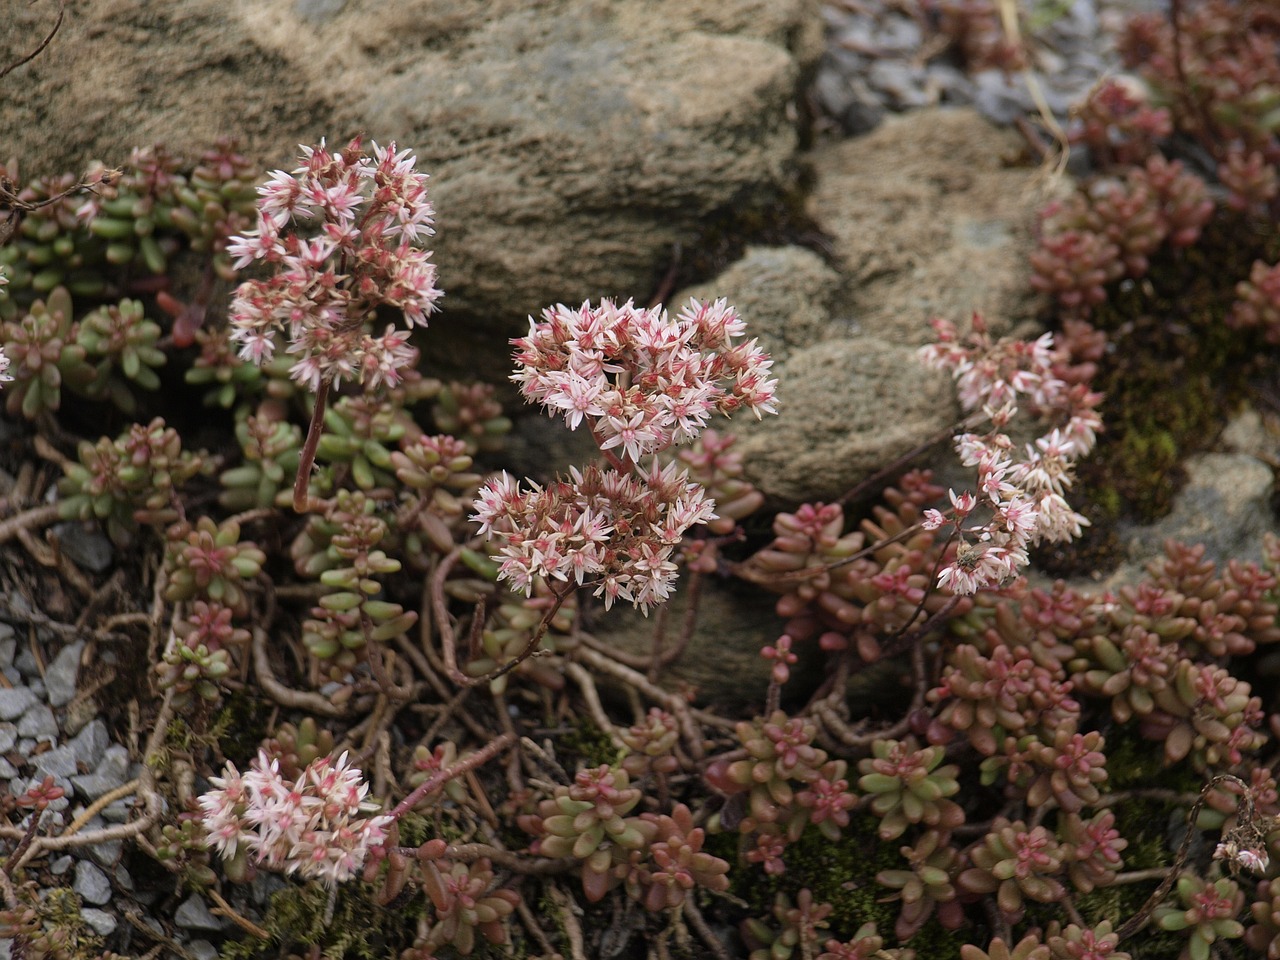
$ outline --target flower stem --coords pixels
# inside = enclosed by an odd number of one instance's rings
[[[451,780],[481,765],[512,744],[515,738],[512,734],[507,733],[499,736],[478,750],[428,778],[403,799],[389,814],[393,819],[398,819],[413,808],[418,802]]]
[[[301,452],[294,487],[293,507],[297,513],[306,512],[309,504],[309,482],[320,437],[323,431],[323,421],[327,398],[330,387],[330,380],[322,379],[316,391],[313,412],[304,446]]]

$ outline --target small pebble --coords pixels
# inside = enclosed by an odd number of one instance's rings
[[[101,719],[94,719],[77,734],[73,738],[70,742],[78,762],[84,765],[86,769],[94,769],[101,761],[110,743],[107,727]]]
[[[62,649],[47,668],[44,678],[48,691],[48,699],[51,705],[57,707],[65,706],[75,696],[80,654],[84,646],[83,641],[77,641]]]
[[[17,727],[11,722],[0,722],[0,753],[6,752],[12,748],[16,742],[17,736]]]
[[[25,687],[15,687],[11,688],[0,688],[0,720],[12,721],[22,716],[37,700],[36,695]]]
[[[98,867],[86,860],[79,860],[76,865],[75,878],[72,889],[86,902],[97,905],[103,905],[110,901],[112,892],[110,883],[107,877]]]
[[[34,757],[33,762],[39,778],[50,775],[59,778],[68,778],[74,776],[77,772],[75,753],[69,745],[64,744],[47,751]]]
[[[73,777],[72,781],[77,791],[88,799],[93,800],[112,790],[123,785],[126,781],[129,764],[127,749],[117,744],[107,748],[100,762],[92,773]]]
[[[17,732],[20,736],[33,738],[38,742],[42,740],[47,740],[52,743],[58,739],[59,733],[58,726],[52,711],[47,705],[37,704],[23,714],[17,726]]]
[[[54,859],[50,863],[50,872],[56,875],[60,875],[66,872],[73,864],[75,860],[69,855],[65,854]]]
[[[90,907],[81,909],[81,918],[101,936],[108,936],[116,929],[118,922],[112,913],[96,908]]]
[[[199,894],[193,893],[178,907],[174,915],[174,923],[178,926],[186,929],[199,930],[220,930],[222,926],[222,921],[212,914],[204,900]]]
[[[196,960],[215,960],[219,955],[218,949],[213,944],[206,940],[202,939],[198,939],[191,942],[187,945],[187,952]]]

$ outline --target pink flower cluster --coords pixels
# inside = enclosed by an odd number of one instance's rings
[[[335,884],[352,878],[361,870],[368,850],[385,842],[392,819],[389,815],[368,816],[378,808],[366,799],[368,788],[359,769],[349,766],[345,752],[336,762],[327,757],[312,761],[292,785],[281,776],[278,762],[261,751],[242,776],[229,761],[222,778],[210,778],[215,788],[199,798],[209,842],[226,860],[234,859],[242,848],[265,867]]]
[[[774,413],[775,381],[767,376],[772,362],[755,341],[736,343],[746,326],[723,298],[707,305],[691,298],[673,322],[663,308],[640,309],[628,301],[619,307],[607,299],[594,308],[587,302],[575,310],[559,304],[544,311],[539,322],[531,318],[529,335],[513,340],[517,370],[513,377],[527,401],[542,404],[549,413],[563,413],[567,425],[574,430],[586,419],[602,450],[616,449],[634,464],[643,456],[696,437],[714,411],[727,415],[745,406],[759,417],[762,412]]]
[[[672,555],[688,527],[715,519],[713,499],[677,465],[640,467],[641,458],[697,437],[713,413],[729,414],[745,407],[758,415],[775,412],[775,381],[768,376],[772,362],[755,341],[737,342],[746,325],[723,299],[707,305],[692,298],[673,321],[661,307],[646,309],[605,300],[596,308],[586,303],[576,310],[560,305],[545,310],[540,321],[531,320],[528,336],[515,339],[516,382],[527,401],[540,403],[551,416],[562,415],[572,430],[585,420],[610,466],[572,470],[569,479],[525,490],[505,473],[482,488],[473,520],[502,544],[500,577],[529,596],[538,577],[581,585],[591,581],[608,608],[621,597],[645,611],[669,597],[678,571]]]
[[[933,321],[940,341],[922,348],[920,357],[928,365],[953,373],[965,412],[980,411],[992,426],[987,434],[963,433],[954,438],[961,463],[977,470],[978,492],[950,493],[950,511],[925,510],[923,526],[934,530],[952,522],[960,539],[953,558],[939,573],[939,586],[965,596],[1012,579],[1028,562],[1027,548],[1043,541],[1060,542],[1079,537],[1087,519],[1072,510],[1064,496],[1071,485],[1074,461],[1092,450],[1102,422],[1096,411],[1101,395],[1068,384],[1054,373],[1057,362],[1051,333],[1031,342],[993,341],[981,317],[975,314],[972,334],[962,343],[954,325],[944,320]],[[1004,429],[1016,413],[1019,395],[1027,396],[1034,410],[1044,416],[1057,415],[1063,423],[1026,446],[1025,456],[1019,456]],[[963,525],[983,506],[983,523]]]
[[[603,597],[607,610],[619,597],[633,603],[643,611],[669,598],[678,570],[671,556],[688,527],[714,518],[714,505],[700,485],[688,481],[687,475],[672,463],[664,468],[655,461],[647,472],[638,476],[592,465],[570,471],[570,478],[541,487],[533,483],[527,491],[506,473],[489,480],[481,490],[473,520],[502,543],[500,577],[530,596],[536,576],[581,585],[588,581],[598,583],[594,595]]]
[[[374,144],[367,153],[358,138],[336,154],[324,147],[303,147],[302,165],[291,173],[277,170],[259,192],[257,229],[231,239],[228,248],[237,270],[259,259],[277,270],[269,279],[247,281],[239,287],[230,310],[231,335],[244,359],[262,365],[274,356],[277,330],[287,329],[288,353],[298,356],[290,375],[315,391],[323,381],[337,386],[345,377],[372,386],[397,384],[402,370],[416,362],[417,351],[408,344],[409,331],[389,325],[381,336],[373,336],[369,326],[380,305],[402,310],[409,327],[424,326],[442,293],[436,286],[436,267],[416,242],[432,234],[433,208],[426,194],[427,175],[415,172],[412,153]]]

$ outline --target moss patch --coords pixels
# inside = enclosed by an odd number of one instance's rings
[[[1280,233],[1271,227],[1264,231],[1234,216],[1217,215],[1195,245],[1181,250],[1164,248],[1152,258],[1150,273],[1139,281],[1121,281],[1108,289],[1108,301],[1097,308],[1090,322],[1108,334],[1109,346],[1092,386],[1106,395],[1101,411],[1105,429],[1093,454],[1079,465],[1076,501],[1094,524],[1076,544],[1055,547],[1036,559],[1052,574],[1086,573],[1113,566],[1122,555],[1114,541],[1114,520],[1127,519],[1147,523],[1167,514],[1184,479],[1180,466],[1188,455],[1212,448],[1229,416],[1274,357],[1259,332],[1231,330],[1224,321],[1235,299],[1235,284],[1247,278],[1254,260],[1274,262],[1280,254]]]

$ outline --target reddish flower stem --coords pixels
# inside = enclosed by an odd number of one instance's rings
[[[449,781],[485,763],[514,742],[515,738],[512,734],[502,734],[476,751],[430,777],[417,787],[388,813],[394,819],[398,819],[413,808],[416,804],[428,795],[444,786]]]
[[[309,504],[309,482],[319,441],[323,431],[323,421],[330,384],[329,380],[323,378],[316,391],[314,408],[304,446],[301,452],[294,487],[293,505],[295,512],[301,513],[306,512]]]

